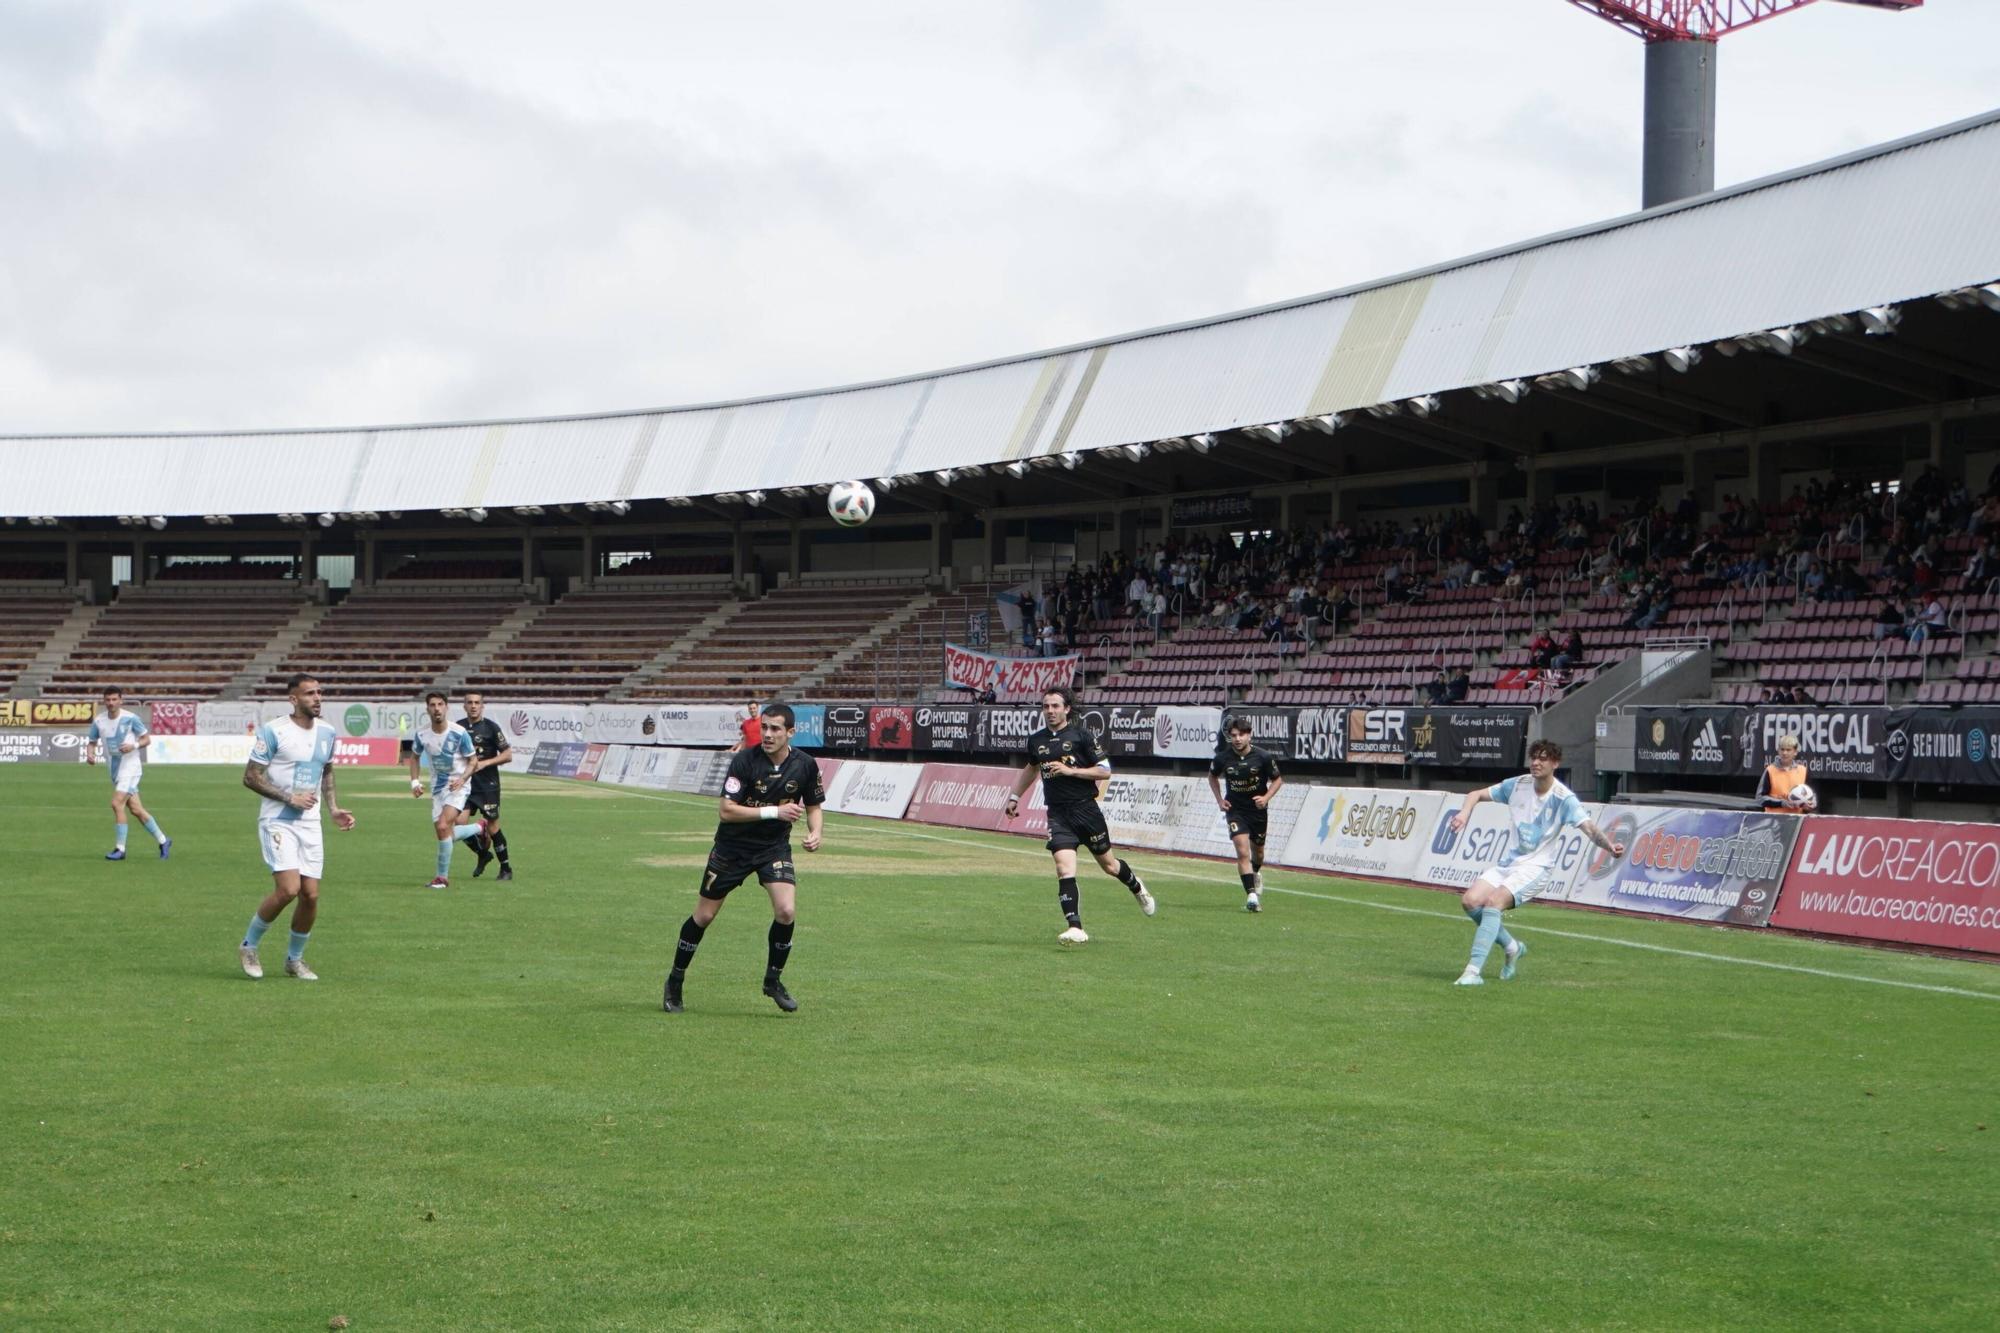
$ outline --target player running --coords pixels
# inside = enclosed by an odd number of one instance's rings
[[[789,706],[773,702],[761,711],[759,745],[736,753],[727,770],[719,807],[720,819],[693,913],[681,926],[675,960],[665,982],[662,1005],[666,1013],[683,1013],[683,977],[706,931],[732,891],[754,872],[770,896],[773,918],[767,937],[767,965],[762,990],[787,1014],[799,1008],[780,976],[789,958],[795,926],[796,874],[790,842],[791,827],[803,817],[808,828],[802,844],[807,853],[821,848],[824,793],[816,760],[790,745],[796,719]]]
[[[1507,849],[1493,869],[1482,873],[1461,897],[1462,909],[1477,925],[1468,964],[1454,985],[1483,985],[1482,969],[1495,942],[1505,951],[1501,980],[1511,979],[1527,946],[1510,935],[1502,924],[1502,913],[1531,900],[1546,886],[1546,877],[1560,855],[1560,833],[1565,827],[1578,826],[1588,840],[1615,858],[1623,856],[1626,845],[1610,840],[1587,815],[1574,792],[1553,777],[1564,752],[1552,741],[1538,740],[1528,748],[1529,773],[1467,792],[1460,811],[1449,822],[1454,832],[1463,832],[1477,803],[1491,799],[1507,805],[1514,832]]]
[[[1246,718],[1231,719],[1225,730],[1227,746],[1212,759],[1208,780],[1211,791],[1224,815],[1237,856],[1240,877],[1246,894],[1245,909],[1253,913],[1260,911],[1261,876],[1268,821],[1268,806],[1284,782],[1275,756],[1252,745],[1252,726]]]
[[[93,718],[85,737],[86,761],[94,765],[100,752],[104,755],[113,783],[111,807],[114,814],[115,848],[103,858],[114,862],[126,859],[128,816],[135,815],[158,843],[160,859],[168,859],[172,843],[139,799],[138,790],[143,775],[144,751],[151,743],[151,734],[136,713],[122,710],[122,690],[113,687],[103,690],[104,709]]]
[[[285,975],[309,982],[319,978],[302,960],[316,916],[323,865],[321,807],[329,811],[338,830],[354,828],[354,815],[338,807],[333,763],[337,735],[331,725],[321,720],[322,686],[309,675],[295,675],[286,683],[293,711],[257,727],[242,784],[263,796],[258,825],[259,843],[273,878],[273,889],[252,916],[238,952],[242,971],[253,980],[263,976],[257,945],[286,905],[294,903]]]
[[[500,829],[501,771],[512,759],[510,742],[505,730],[484,715],[482,693],[469,691],[462,697],[466,715],[456,723],[471,737],[475,751],[475,759],[470,771],[468,816],[476,816],[485,832],[485,843],[498,858],[500,864],[497,879],[511,882],[513,875],[506,836]],[[478,877],[485,870],[488,858],[480,858],[475,867],[474,876]]]
[[[1059,881],[1059,904],[1068,924],[1057,940],[1066,945],[1083,944],[1090,938],[1081,927],[1076,848],[1087,847],[1103,871],[1128,887],[1146,917],[1155,915],[1157,904],[1129,862],[1113,855],[1110,835],[1098,802],[1098,783],[1109,779],[1112,766],[1087,728],[1071,720],[1075,697],[1067,687],[1055,687],[1043,693],[1044,728],[1027,739],[1027,759],[1006,802],[1005,813],[1010,818],[1018,817],[1020,800],[1039,774],[1042,779],[1050,834],[1045,846],[1052,854]]]
[[[438,842],[436,872],[429,889],[448,889],[448,873],[455,841],[472,841],[478,860],[474,877],[493,858],[478,823],[458,824],[458,817],[470,799],[469,782],[475,760],[473,740],[465,729],[448,721],[446,695],[433,690],[424,696],[429,725],[418,727],[412,737],[409,767],[412,796],[420,799],[426,791],[419,771],[428,766],[433,774],[431,785],[433,827]]]

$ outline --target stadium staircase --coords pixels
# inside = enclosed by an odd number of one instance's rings
[[[441,688],[456,694],[467,680],[486,671],[494,658],[507,644],[548,610],[546,606],[530,603],[513,608],[483,637],[476,642],[443,672],[439,683]]]
[[[455,584],[387,583],[354,588],[345,600],[332,607],[258,688],[267,695],[282,694],[285,677],[301,670],[315,674],[330,699],[405,699],[437,684],[447,670],[533,596],[534,587],[513,581],[495,580]]]
[[[327,608],[323,602],[313,601],[300,608],[290,621],[276,632],[268,643],[222,689],[219,697],[226,699],[244,699],[254,697],[262,684],[283,660],[292,654],[326,614]]]
[[[897,656],[898,669],[886,678],[881,672],[886,641],[903,634],[919,618],[938,604],[935,596],[924,596],[895,612],[834,653],[824,664],[791,683],[784,692],[789,696],[805,698],[898,700],[916,697],[916,691],[942,677],[942,646],[935,649],[929,670],[913,681],[901,669],[902,659]],[[914,659],[915,645],[907,645]]]
[[[619,701],[631,698],[635,689],[646,679],[666,677],[690,650],[705,640],[709,634],[730,621],[743,608],[744,603],[733,598],[723,603],[654,655],[639,664],[605,694],[608,700]]]
[[[592,701],[606,698],[636,670],[656,657],[662,643],[673,644],[712,615],[718,601],[731,596],[728,580],[711,578],[668,582],[613,579],[572,591],[554,604],[511,617],[451,674],[452,683],[511,698]]]
[[[0,590],[0,694],[12,693],[26,697],[36,697],[93,625],[104,608],[79,601],[74,589]]]

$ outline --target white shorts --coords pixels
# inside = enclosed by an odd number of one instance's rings
[[[259,840],[266,864],[272,872],[296,871],[306,878],[320,879],[323,868],[323,828],[318,820],[260,820],[258,827]]]
[[[143,767],[136,763],[127,763],[121,767],[114,780],[113,793],[126,794],[137,794],[143,774]]]
[[[1516,906],[1523,905],[1551,887],[1553,863],[1526,862],[1519,863],[1505,869],[1493,868],[1481,874],[1480,879],[1505,890],[1512,895]]]
[[[447,809],[460,813],[470,800],[469,783],[455,791],[447,790],[433,794],[432,814],[433,822],[441,818]]]

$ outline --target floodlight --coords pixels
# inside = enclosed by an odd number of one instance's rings
[[[767,498],[765,492],[761,490],[750,490],[743,493],[742,499],[748,505],[754,508],[762,505]]]
[[[323,512],[318,515],[317,521],[321,527],[330,527],[335,523],[336,519],[335,515],[330,512]]]
[[[1528,383],[1520,379],[1509,379],[1474,387],[1474,394],[1483,399],[1500,401],[1511,404],[1520,402],[1531,391]]]
[[[1682,346],[1668,349],[1661,354],[1662,359],[1668,367],[1678,373],[1685,373],[1702,359],[1700,349],[1690,346]]]
[[[1148,446],[1142,443],[1132,443],[1120,447],[1117,451],[1123,454],[1128,460],[1136,463],[1144,460],[1151,452]]]
[[[488,516],[488,511],[482,507],[472,507],[465,510],[465,516],[475,522],[484,522]]]
[[[1420,418],[1427,418],[1438,410],[1441,405],[1441,401],[1438,396],[1426,394],[1417,396],[1407,400],[1406,406],[1411,413]]]
[[[1017,480],[1024,478],[1031,469],[1027,463],[1018,460],[1006,464],[1004,470],[1007,474]]]
[[[1864,309],[1857,313],[1865,334],[1876,336],[1883,336],[1892,333],[1900,323],[1901,313],[1898,307],[1891,305],[1883,305]]]
[[[1299,424],[1325,434],[1331,434],[1345,424],[1346,419],[1344,415],[1339,413],[1329,413],[1301,418]]]
[[[1650,373],[1654,368],[1654,363],[1650,357],[1641,354],[1614,359],[1611,364],[1613,368],[1627,375],[1637,375]]]

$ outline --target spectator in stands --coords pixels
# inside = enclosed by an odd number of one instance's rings
[[[1393,602],[1403,601],[1402,590],[1403,572],[1400,561],[1392,560],[1383,572],[1382,576],[1386,600]]]
[[[1582,664],[1585,653],[1584,641],[1579,628],[1571,627],[1564,635],[1550,664],[1556,670],[1565,671]]]
[[[1237,612],[1233,627],[1238,630],[1255,629],[1262,623],[1263,611],[1261,604],[1253,598],[1246,600],[1247,594],[1239,594]]]
[[[997,696],[995,688],[989,681],[975,696],[975,702],[982,704],[992,704],[996,702]]]
[[[1557,646],[1552,631],[1545,629],[1536,634],[1528,645],[1529,665],[1538,670],[1545,670],[1550,666],[1557,650]]]
[[[1150,628],[1155,640],[1161,636],[1169,603],[1168,598],[1163,588],[1156,588],[1152,594],[1148,607]]]
[[[1984,585],[2000,573],[2000,563],[1996,563],[1992,550],[1991,538],[1980,537],[1973,554],[1968,560],[1962,572],[1964,590],[1976,594],[1984,591]]]
[[[1766,767],[1759,783],[1756,795],[1767,813],[1804,814],[1816,810],[1816,804],[1794,802],[1790,794],[1798,788],[1807,785],[1808,769],[1799,759],[1800,741],[1796,735],[1786,734],[1778,737],[1778,752],[1776,761]]]
[[[1470,686],[1469,671],[1465,666],[1461,665],[1454,669],[1446,691],[1445,702],[1452,704],[1463,703],[1469,695]]]
[[[1042,620],[1036,633],[1037,649],[1041,657],[1049,658],[1057,655],[1057,632],[1052,622]]]
[[[1930,638],[1951,636],[1958,632],[1949,624],[1949,612],[1941,595],[1932,592],[1911,627],[1910,642],[1921,643]]]
[[[1425,687],[1424,703],[1439,707],[1447,702],[1450,688],[1450,675],[1445,669],[1441,668]]]
[[[1897,606],[1893,598],[1884,598],[1873,623],[1873,639],[1878,642],[1890,638],[1907,638],[1906,621],[1903,613]]]
[[[1135,570],[1126,590],[1127,604],[1132,615],[1139,616],[1145,615],[1149,607],[1150,589],[1147,580],[1143,574]]]

